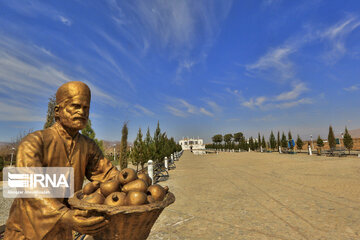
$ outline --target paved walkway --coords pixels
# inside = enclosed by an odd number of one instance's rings
[[[198,156],[185,152],[180,161],[176,162],[177,168],[170,171],[170,179],[161,185],[167,185],[176,197],[176,202],[164,210],[152,229],[149,239],[153,240],[166,239],[275,239],[332,239],[337,240],[360,239],[360,158],[337,158],[310,156],[303,154],[290,155],[274,153],[226,153]]]

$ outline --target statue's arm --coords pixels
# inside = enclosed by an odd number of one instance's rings
[[[100,148],[98,147],[94,141],[93,142],[92,140],[90,149],[91,153],[90,155],[90,159],[88,159],[88,164],[86,170],[86,177],[91,181],[98,181],[103,182],[116,176],[119,172],[117,168],[112,164],[110,160],[104,157],[102,152]]]

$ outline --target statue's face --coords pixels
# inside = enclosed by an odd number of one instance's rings
[[[89,115],[90,103],[88,98],[81,96],[78,97],[75,97],[68,101],[67,104],[59,109],[59,118],[60,122],[64,127],[69,128],[75,130],[80,130],[86,127]]]

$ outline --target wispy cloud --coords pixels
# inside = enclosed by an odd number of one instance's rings
[[[65,17],[60,15],[59,18],[62,23],[68,26],[71,26],[72,25],[72,21]]]
[[[13,120],[19,121],[26,118],[18,116],[22,114],[26,117],[27,121],[37,121],[43,119],[38,117],[32,117],[27,115],[31,109],[28,105],[40,102],[54,94],[57,88],[62,84],[69,81],[78,80],[82,80],[90,86],[94,98],[101,102],[108,103],[112,103],[119,102],[115,98],[90,82],[74,77],[70,74],[65,72],[68,68],[65,66],[63,61],[55,56],[43,47],[31,44],[26,44],[17,39],[2,34],[0,37],[0,90],[1,94],[0,99],[3,108],[2,116],[2,120]]]
[[[318,35],[320,39],[325,40],[329,42],[331,47],[324,53],[324,58],[328,63],[332,64],[336,62],[340,58],[345,55],[347,51],[345,43],[347,36],[356,29],[360,26],[360,21],[358,17],[352,16],[345,19],[324,30],[319,32]]]
[[[172,106],[167,105],[166,108],[172,115],[180,117],[185,117],[188,115],[185,112]]]
[[[57,10],[51,6],[43,2],[37,1],[27,1],[23,2],[13,1],[4,1],[3,3],[14,10],[20,14],[30,17],[31,17],[35,18],[40,16],[44,16],[53,20],[58,21],[68,26],[72,26],[72,21],[67,17],[65,17],[63,13],[61,13]]]
[[[294,87],[291,91],[285,92],[282,93],[275,97],[277,98],[274,98],[278,101],[290,100],[295,99],[304,92],[308,90],[305,86],[305,84],[301,82],[299,82],[294,84],[293,83]]]
[[[360,84],[357,84],[353,85],[347,88],[342,88],[346,91],[351,92],[360,90]]]
[[[132,90],[135,91],[135,87],[130,78],[123,70],[118,64],[108,51],[104,50],[99,47],[94,43],[91,44],[93,50],[95,50],[97,54],[105,60],[112,65],[117,72],[120,77],[121,80],[125,81]]]
[[[297,47],[288,45],[289,46],[283,46],[276,48],[272,49],[267,53],[264,56],[260,57],[258,61],[252,64],[246,65],[246,70],[253,74],[259,74],[262,76],[268,76],[272,79],[283,82],[291,79],[294,75],[293,63],[289,60],[289,56],[293,53],[297,51]]]
[[[212,117],[215,115],[204,108],[202,106],[200,109],[200,112],[208,116]]]
[[[190,71],[194,64],[200,62],[206,58],[208,49],[212,46],[220,30],[220,26],[229,13],[232,4],[232,0],[217,1],[193,1],[189,0],[179,1],[164,1],[160,0],[148,1],[143,1],[137,0],[126,2],[121,2],[114,0],[107,0],[108,4],[112,12],[111,18],[123,37],[143,53],[147,53],[150,47],[155,51],[162,50],[166,50],[166,58],[177,63],[177,67],[174,70],[174,76],[175,82],[179,83],[185,71]]]
[[[167,111],[176,116],[185,117],[192,115],[204,115],[212,117],[214,116],[214,114],[204,107],[198,107],[194,105],[183,99],[177,98],[173,99],[170,100],[174,103],[171,105],[167,105],[165,106]]]
[[[149,116],[153,116],[154,114],[153,112],[143,106],[142,106],[138,104],[134,105],[135,108],[139,110],[144,114]]]
[[[297,98],[302,94],[308,90],[303,82],[293,83],[293,89],[289,91],[278,94],[280,95],[267,97],[265,96],[253,97],[248,100],[240,100],[242,106],[252,109],[269,110],[276,108],[283,109],[297,106],[303,104],[312,104],[312,100],[309,98]]]
[[[322,56],[326,63],[333,64],[346,54],[347,50],[345,44],[346,39],[350,33],[357,29],[360,25],[360,21],[358,17],[352,16],[352,17],[343,19],[332,25],[322,29],[315,30],[311,29],[307,32],[297,34],[296,36],[290,37],[280,46],[270,48],[269,50],[254,63],[245,65],[248,75],[252,77],[257,77],[259,76],[265,79],[281,83],[292,81],[296,78],[296,63],[291,58],[291,56],[296,54],[303,48],[315,42],[321,41],[330,43],[330,48],[328,44]]]

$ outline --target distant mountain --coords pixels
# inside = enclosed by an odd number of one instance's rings
[[[0,147],[3,146],[10,144],[10,142],[0,142]]]
[[[349,134],[350,134],[352,138],[360,138],[360,127],[359,129],[349,130]],[[339,135],[335,136],[337,137],[341,137],[340,133]]]

